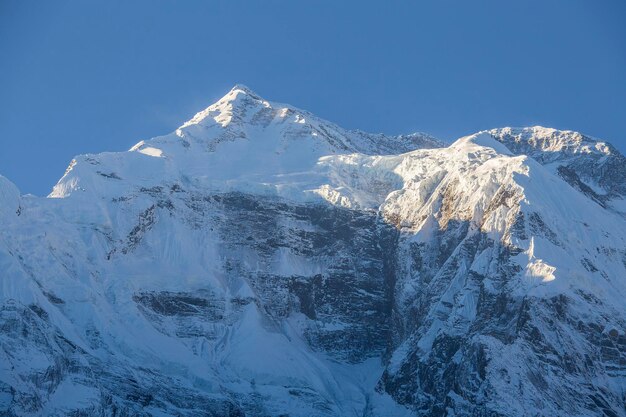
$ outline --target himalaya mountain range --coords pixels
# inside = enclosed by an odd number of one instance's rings
[[[202,111],[171,134],[140,142],[128,151],[77,155],[47,198],[24,195],[8,180],[0,176],[0,415],[7,416],[486,416],[626,416],[626,158],[609,143],[575,132],[539,127],[494,129],[473,134],[447,144],[427,134],[393,136],[346,130],[295,107],[266,100],[239,84],[216,103]]]

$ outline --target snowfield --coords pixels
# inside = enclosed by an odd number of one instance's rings
[[[127,152],[77,155],[47,198],[22,195],[10,181],[0,175],[0,414],[10,416],[198,416],[626,416],[626,159],[611,144],[577,133],[540,127],[495,129],[466,136],[448,145],[426,134],[391,136],[346,130],[292,106],[267,101],[240,85],[170,134],[139,142]]]

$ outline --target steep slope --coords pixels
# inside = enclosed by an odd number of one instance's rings
[[[621,217],[606,211],[565,185],[560,179],[526,156],[511,157],[503,146],[484,133],[459,140],[446,152],[444,165],[433,184],[432,176],[414,176],[399,192],[392,195],[381,209],[386,217],[403,228],[399,246],[395,307],[397,328],[393,354],[378,387],[392,395],[399,403],[408,404],[431,415],[623,415],[626,340],[624,307],[626,263],[626,228]],[[404,160],[406,171],[416,175],[413,165],[424,166],[422,158],[418,161]],[[449,160],[458,158],[452,169]]]
[[[349,415],[362,413],[382,368],[379,359],[388,333],[389,259],[379,242],[394,239],[395,229],[381,223],[373,211],[336,207],[323,200],[331,171],[317,163],[320,156],[345,152],[402,152],[409,146],[434,146],[440,143],[422,134],[395,138],[347,131],[292,108],[267,102],[239,85],[218,102],[170,135],[139,143],[128,152],[76,156],[48,199],[24,197],[22,213],[1,232],[8,242],[1,255],[12,271],[2,275],[6,312],[3,346],[10,369],[2,374],[7,393],[6,410],[17,415],[41,412],[136,413],[197,415],[199,409],[208,415],[245,414]],[[366,189],[350,201],[351,208],[372,199]]]
[[[492,137],[506,145],[514,153],[520,155],[528,155],[557,174],[573,187],[603,206],[614,210],[626,215],[626,158],[610,144],[572,131],[564,131],[536,126],[528,128],[513,128],[493,129],[488,132]]]
[[[240,190],[249,187],[254,190],[265,185],[280,193],[282,187],[289,189],[301,187],[319,180],[314,171],[319,158],[327,155],[357,153],[368,155],[397,154],[420,148],[440,147],[444,144],[425,134],[395,136],[375,135],[357,131],[348,131],[291,106],[266,101],[243,86],[235,86],[226,96],[192,118],[172,134],[140,142],[131,149],[131,153],[108,153],[96,155],[82,155],[73,160],[65,175],[54,188],[51,197],[66,197],[77,190],[95,192],[102,187],[109,190],[143,183],[154,183],[154,173],[161,179],[193,182],[193,186],[228,188]]]
[[[201,112],[174,133],[139,143],[128,152],[77,156],[47,199],[24,196],[0,176],[0,329],[0,409],[6,415],[260,415],[321,416],[498,415],[625,415],[626,311],[626,221],[614,204],[622,195],[619,186],[598,178],[596,168],[580,172],[579,151],[550,156],[548,148],[525,136],[516,141],[493,130],[463,138],[446,148],[426,134],[393,137],[348,131],[292,107],[266,101],[248,89],[237,85],[220,101]],[[588,184],[605,184],[604,199],[591,199],[547,160],[569,167]],[[594,167],[606,162],[592,156]],[[624,158],[611,148],[611,158]]]

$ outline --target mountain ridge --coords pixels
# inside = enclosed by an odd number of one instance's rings
[[[235,86],[222,100],[202,111],[172,134],[137,143],[130,151],[76,156],[48,198],[22,196],[9,181],[0,176],[0,412],[12,416],[77,414],[91,416],[136,415],[294,416],[533,415],[624,415],[626,372],[626,316],[622,305],[626,292],[626,224],[620,180],[624,168],[610,146],[576,133],[543,128],[497,129],[466,136],[445,147],[426,135],[405,139],[348,131],[293,107],[265,101],[245,87]],[[549,158],[556,145],[565,151]]]

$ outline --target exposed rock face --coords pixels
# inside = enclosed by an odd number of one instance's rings
[[[119,416],[163,415],[252,416],[435,416],[626,415],[626,221],[622,211],[624,157],[609,145],[575,133],[539,128],[494,130],[462,138],[447,148],[425,134],[394,137],[347,131],[292,107],[269,102],[240,85],[172,134],[137,144],[128,152],[77,156],[48,199],[20,195],[8,181],[0,179],[0,414],[11,416],[50,415]]]

